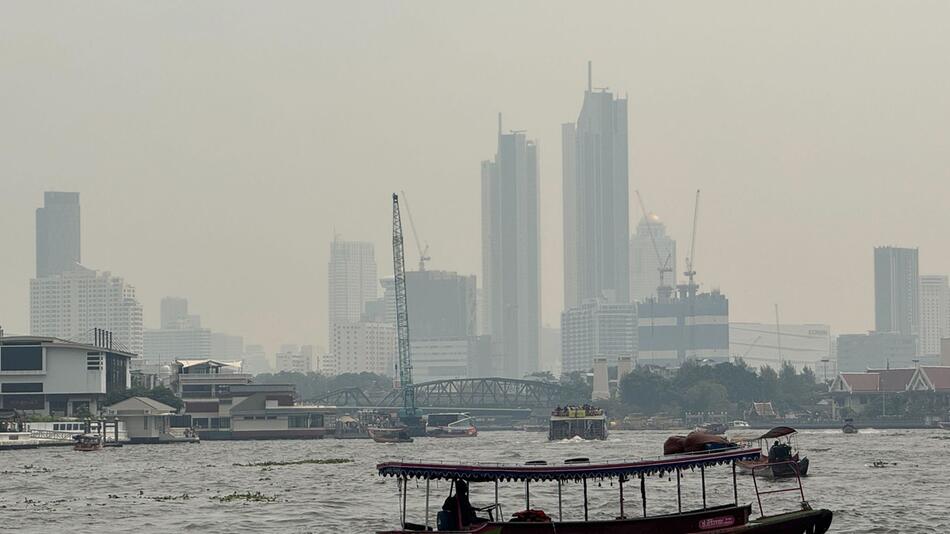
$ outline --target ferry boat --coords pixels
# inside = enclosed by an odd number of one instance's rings
[[[411,443],[415,440],[409,435],[408,427],[403,426],[401,427],[367,427],[367,431],[371,439],[378,443]]]
[[[477,437],[477,428],[475,425],[475,419],[467,413],[441,413],[439,414],[428,414],[426,421],[426,436],[448,438],[469,437]]]
[[[807,457],[801,457],[797,451],[793,451],[793,438],[797,431],[790,427],[780,426],[772,429],[760,436],[746,441],[751,442],[757,442],[760,453],[758,459],[736,462],[742,474],[750,474],[757,469],[764,476],[774,478],[787,478],[808,475],[809,461]],[[769,440],[775,440],[773,445],[769,445]],[[767,453],[760,452],[767,450]]]
[[[606,440],[608,432],[606,415],[603,409],[588,405],[578,406],[569,406],[564,408],[558,407],[552,412],[549,423],[549,441],[556,441],[578,437],[587,440]]]
[[[826,509],[812,509],[805,499],[800,477],[797,486],[761,491],[755,485],[760,517],[753,518],[752,504],[740,504],[736,473],[736,462],[755,459],[760,452],[746,447],[702,453],[615,463],[566,462],[561,465],[550,465],[545,461],[534,461],[527,464],[466,464],[386,462],[377,465],[378,475],[395,478],[399,489],[400,527],[377,534],[404,534],[435,529],[442,532],[489,534],[508,534],[552,532],[560,534],[683,534],[705,532],[720,534],[824,534],[830,526],[834,514]],[[677,512],[654,515],[648,513],[647,480],[656,476],[677,478]],[[587,487],[589,483],[600,485],[604,479],[617,483],[618,513],[614,518],[590,519]],[[732,464],[733,499],[730,503],[714,505],[707,501],[706,485],[707,471],[716,466]],[[765,516],[760,495],[785,491],[794,492],[801,500],[797,510]],[[683,510],[682,494],[683,472],[701,472],[702,508]],[[583,517],[565,517],[562,501],[562,484],[577,483],[583,485]],[[532,507],[531,489],[542,483],[557,484],[557,509],[547,511]],[[514,505],[516,510],[507,520],[498,497],[498,486],[505,483],[517,484],[525,502]],[[425,516],[411,519],[407,515],[408,495],[418,484],[409,484],[410,479],[425,480]],[[429,506],[432,481],[449,481],[449,495],[440,511],[433,514]],[[624,499],[625,488],[629,492],[639,490],[639,500]],[[478,495],[470,498],[468,488],[470,483],[478,483]],[[474,507],[471,500],[491,501],[495,502],[481,507]],[[629,501],[636,502],[634,509],[624,504]]]

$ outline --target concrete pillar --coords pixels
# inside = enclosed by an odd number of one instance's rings
[[[633,359],[630,357],[619,357],[618,359],[617,374],[618,384],[621,382],[625,375],[629,374],[633,368]]]
[[[601,400],[610,398],[607,358],[593,358],[593,383],[592,400]]]

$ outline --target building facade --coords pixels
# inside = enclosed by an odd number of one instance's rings
[[[676,242],[666,234],[666,227],[655,214],[649,213],[640,222],[635,233],[630,239],[630,282],[631,302],[642,302],[650,298],[658,298],[657,289],[662,283],[672,288],[676,286]],[[660,268],[669,269],[661,281]]]
[[[941,339],[950,337],[950,284],[946,275],[925,275],[920,277],[920,353],[927,355],[941,354]]]
[[[395,359],[397,348],[395,325],[388,323],[354,322],[356,323],[336,323],[332,326],[329,353],[321,364],[321,372],[332,375],[367,372],[393,376]]]
[[[145,329],[144,334],[144,357],[150,360],[163,361],[172,361],[176,359],[206,359],[212,357],[212,332],[208,329],[196,328],[174,329]]]
[[[733,359],[741,358],[752,367],[768,365],[777,370],[783,363],[789,363],[799,370],[806,366],[812,369],[820,379],[826,375],[831,379],[837,374],[834,365],[835,354],[832,349],[831,327],[826,324],[788,324],[737,322],[729,322],[729,351]]]
[[[494,160],[483,161],[481,165],[482,205],[482,275],[488,325],[487,331],[492,340],[496,375],[519,378],[538,369],[540,342],[540,242],[538,145],[520,132],[503,134],[499,115],[498,147]]]
[[[639,363],[663,366],[679,366],[687,360],[708,360],[714,362],[724,362],[729,360],[729,300],[716,290],[710,293],[691,295],[681,292],[680,296],[666,299],[651,299],[638,304],[639,326]]]
[[[142,354],[144,347],[142,308],[135,296],[135,288],[108,272],[95,271],[81,267],[75,270],[30,280],[30,333],[35,336],[52,337],[76,341],[91,341],[91,331],[97,328],[112,331],[114,338],[114,343],[128,353]]]
[[[838,371],[842,373],[853,372],[861,373],[872,368],[906,367],[911,368],[915,366],[917,357],[917,337],[890,332],[870,332],[866,334],[844,334],[837,336],[837,361]]]
[[[294,347],[293,350],[283,350],[277,353],[275,357],[277,372],[290,372],[306,374],[317,370],[314,359],[314,347],[311,345],[304,345],[298,348]]]
[[[637,308],[635,304],[610,303],[603,299],[591,299],[562,313],[561,330],[562,373],[587,372],[592,368],[595,358],[604,358],[609,366],[616,366],[619,358],[625,357],[636,360],[638,352],[638,327]]]
[[[920,323],[918,249],[900,248],[887,246],[874,248],[875,306],[875,331],[885,333],[890,332],[905,335],[919,335]]]
[[[65,416],[94,416],[100,413],[108,394],[127,389],[130,385],[130,362],[135,354],[94,344],[77,343],[46,336],[19,336],[0,338],[0,405],[4,409],[11,409],[38,415]]]
[[[78,192],[44,192],[44,206],[36,210],[36,277],[40,278],[59,274],[75,269],[80,265],[81,254],[80,207]]]
[[[378,297],[377,265],[375,261],[373,244],[368,242],[346,241],[336,238],[330,243],[330,260],[328,266],[328,316],[331,329],[334,323],[352,323],[360,320],[367,302]]]
[[[629,303],[629,197],[627,100],[615,98],[612,92],[592,89],[589,64],[588,85],[577,122],[562,125],[563,177],[565,308],[572,308],[590,298],[605,298],[611,302]]]

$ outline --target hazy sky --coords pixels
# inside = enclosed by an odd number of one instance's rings
[[[276,349],[281,342],[325,344],[328,243],[334,235],[375,242],[381,277],[391,273],[390,192],[405,189],[422,238],[430,243],[431,267],[480,274],[480,161],[494,155],[497,112],[504,112],[506,128],[524,129],[541,147],[543,321],[557,324],[562,303],[560,123],[576,120],[586,83],[586,60],[594,60],[594,84],[629,96],[631,193],[639,188],[685,251],[688,246],[694,190],[702,188],[695,268],[704,287],[719,287],[730,298],[732,320],[774,321],[773,303],[779,303],[783,322],[828,322],[837,333],[873,329],[872,246],[882,244],[920,246],[921,274],[950,272],[950,45],[947,2],[484,2],[228,2],[2,2],[0,8],[0,323],[10,332],[28,331],[28,282],[34,271],[34,214],[46,189],[81,191],[84,265],[121,274],[139,290],[147,326],[157,326],[159,299],[166,295],[186,296],[206,325]],[[640,218],[631,197],[631,226]],[[409,265],[417,255],[410,239]]]

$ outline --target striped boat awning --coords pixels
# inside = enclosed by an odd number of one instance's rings
[[[377,467],[379,475],[406,478],[482,481],[524,481],[577,480],[593,478],[616,478],[622,476],[653,475],[682,470],[726,464],[736,461],[757,459],[761,451],[757,448],[734,448],[725,450],[669,456],[655,459],[613,463],[573,463],[560,465],[466,464],[391,462],[380,463]]]

